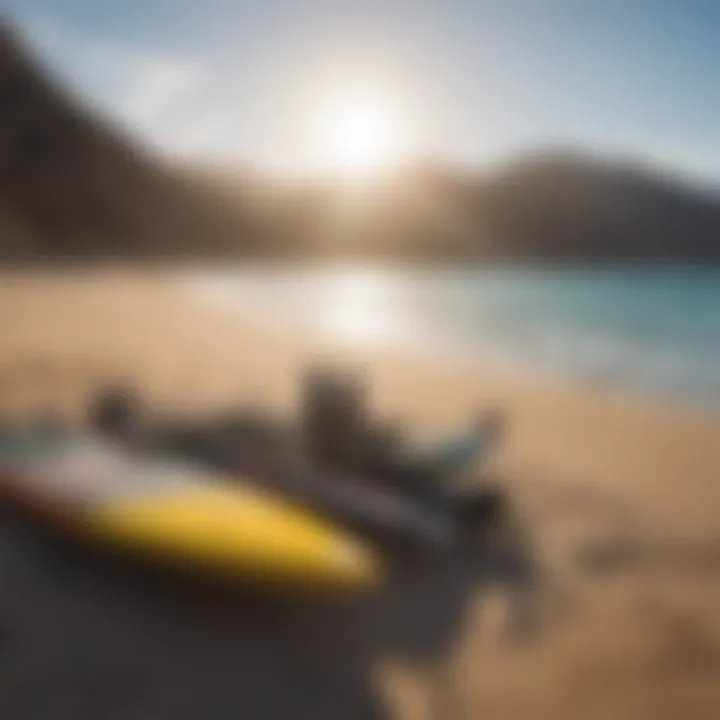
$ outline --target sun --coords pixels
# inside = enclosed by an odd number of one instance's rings
[[[399,164],[406,152],[407,129],[403,125],[401,115],[388,99],[372,93],[343,95],[329,100],[318,114],[315,140],[317,160],[320,165],[335,175],[354,178],[375,174]]]

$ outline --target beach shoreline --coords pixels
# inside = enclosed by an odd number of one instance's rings
[[[717,510],[720,504],[720,423],[698,414],[592,390],[455,365],[383,350],[343,349],[295,327],[274,331],[232,309],[219,309],[199,300],[171,273],[7,274],[0,283],[0,304],[8,310],[0,316],[2,412],[20,418],[55,402],[77,419],[90,395],[107,382],[127,382],[136,386],[160,412],[199,412],[243,401],[266,403],[282,411],[295,400],[298,376],[308,362],[320,359],[348,361],[367,372],[378,412],[410,422],[427,432],[462,425],[484,404],[503,404],[511,419],[509,435],[492,471],[508,489],[526,519],[542,561],[569,581],[576,609],[558,627],[522,654],[489,643],[484,631],[466,631],[467,669],[474,679],[465,686],[467,717],[594,717],[641,718],[674,717],[695,707],[697,717],[714,717],[720,702],[716,657],[720,657],[720,574],[709,558],[720,544]],[[589,544],[621,552],[606,576],[578,566],[577,553]]]
[[[240,316],[258,316],[265,327],[293,324],[349,344],[389,347],[410,358],[438,359],[449,365],[462,361],[484,372],[524,375],[537,380],[613,392],[679,408],[686,406],[706,414],[717,413],[720,405],[716,364],[717,326],[711,309],[718,305],[717,274],[688,268],[661,271],[653,267],[579,268],[550,267],[546,269],[489,265],[417,271],[341,265],[322,269],[246,269],[207,271],[189,275],[188,286],[200,297],[237,310]]]
[[[270,323],[233,305],[214,302],[198,296],[171,272],[155,271],[144,273],[82,271],[78,273],[11,273],[0,282],[0,302],[9,310],[0,319],[3,348],[0,364],[8,381],[4,410],[39,408],[44,403],[60,402],[77,417],[92,391],[107,382],[136,384],[161,411],[196,411],[246,402],[265,402],[283,411],[296,400],[299,374],[312,363],[339,363],[366,373],[378,412],[398,417],[427,431],[465,424],[483,405],[503,405],[514,423],[505,460],[510,464],[526,464],[529,458],[540,458],[561,473],[596,476],[611,475],[619,486],[652,476],[657,485],[688,484],[688,473],[709,488],[720,469],[720,423],[714,415],[613,389],[601,389],[476,363],[458,356],[423,355],[415,350],[341,342],[301,325]],[[42,395],[45,384],[50,392],[45,399]]]

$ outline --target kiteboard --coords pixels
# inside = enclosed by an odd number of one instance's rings
[[[198,570],[259,581],[268,580],[317,588],[360,589],[374,586],[379,578],[378,563],[371,549],[324,517],[298,505],[269,488],[209,473],[202,467],[163,458],[141,458],[130,455],[117,446],[93,437],[39,437],[23,434],[0,438],[0,494],[11,501],[89,542],[94,542]]]

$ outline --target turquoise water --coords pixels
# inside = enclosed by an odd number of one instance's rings
[[[499,363],[518,369],[580,382],[635,390],[720,411],[720,268],[625,268],[608,269],[499,269],[387,270],[364,268],[344,268],[289,271],[248,270],[231,274],[216,274],[201,278],[202,291],[222,300],[284,322],[303,323],[349,342],[427,348],[455,353],[473,361]]]

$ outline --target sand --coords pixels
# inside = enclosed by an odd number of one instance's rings
[[[462,424],[483,404],[503,404],[512,419],[508,440],[492,467],[492,480],[505,486],[515,502],[513,529],[445,558],[403,569],[384,592],[371,600],[315,611],[284,606],[281,616],[224,600],[186,599],[185,591],[133,579],[34,539],[35,531],[7,520],[2,529],[0,623],[4,622],[3,664],[14,669],[0,689],[14,699],[16,717],[36,717],[26,707],[35,693],[16,689],[37,681],[66,698],[57,717],[82,717],[74,702],[88,704],[87,687],[98,687],[94,717],[105,717],[101,702],[110,703],[119,717],[378,718],[384,717],[497,718],[715,718],[720,710],[720,501],[720,424],[711,417],[610,391],[591,390],[452,361],[340,344],[293,327],[270,327],[194,295],[170,272],[50,271],[6,274],[0,283],[0,409],[7,418],[27,416],[51,404],[76,420],[95,389],[109,381],[133,382],[147,395],[157,413],[199,412],[245,400],[287,408],[294,402],[298,374],[308,362],[332,357],[365,369],[371,379],[378,412],[414,422],[421,433]],[[133,700],[124,710],[111,693]]]

